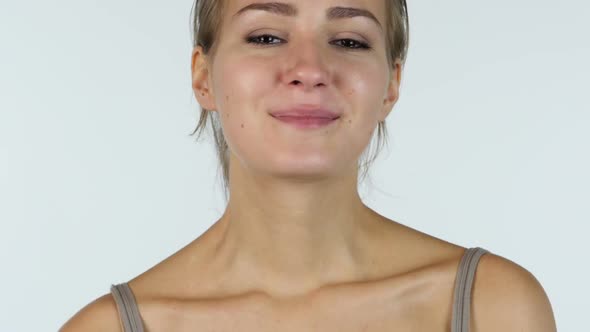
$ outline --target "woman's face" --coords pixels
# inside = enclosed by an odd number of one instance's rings
[[[398,63],[392,73],[388,68],[385,45],[385,1],[367,0],[308,0],[286,1],[272,7],[273,11],[259,10],[246,10],[236,15],[241,9],[262,0],[228,0],[226,5],[220,38],[214,58],[202,80],[193,74],[193,86],[201,107],[219,112],[224,135],[234,159],[250,170],[276,176],[327,176],[356,170],[358,158],[368,144],[379,121],[383,121],[397,100],[400,75]],[[302,128],[277,120],[270,112],[295,108],[302,105],[315,106],[338,113],[340,117],[326,126],[315,128]],[[329,18],[331,7],[351,7],[366,10],[374,15],[378,23],[364,16]],[[345,11],[332,9],[332,16],[344,16]],[[362,48],[365,43],[370,49]]]

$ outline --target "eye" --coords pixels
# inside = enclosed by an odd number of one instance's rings
[[[341,41],[347,41],[349,42],[345,44],[352,45],[357,45],[357,47],[344,47],[346,48],[359,49],[363,49],[368,50],[372,48],[366,43],[352,39],[338,39],[340,40],[336,40],[336,42]]]
[[[250,44],[255,44],[253,45],[258,46],[271,45],[276,43],[268,43],[263,40],[268,41],[274,39],[283,40],[275,36],[268,34],[263,34],[261,35],[246,37],[245,41]],[[346,49],[359,50],[371,50],[371,46],[368,44],[354,39],[350,39],[339,39],[335,41],[335,43],[345,41],[344,45],[353,45],[353,47],[345,46],[339,46]]]
[[[268,42],[268,39],[281,39],[277,37],[272,35],[266,34],[261,34],[263,35],[251,36],[246,38],[246,42],[249,43],[257,45],[266,45],[269,43],[261,42],[262,39],[263,41],[265,37],[271,37],[266,39]]]

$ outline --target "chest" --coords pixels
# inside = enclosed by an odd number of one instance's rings
[[[249,300],[201,303],[180,303],[172,305],[145,307],[145,331],[154,332],[199,332],[203,331],[230,332],[250,331],[263,332],[299,332],[303,331],[316,332],[364,332],[419,331],[446,332],[450,331],[451,310],[451,299],[443,296],[451,296],[448,292],[404,293],[394,296],[376,295],[372,297],[351,294],[322,301],[311,301],[294,304],[279,304],[266,301]]]

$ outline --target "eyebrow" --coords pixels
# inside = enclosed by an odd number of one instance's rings
[[[232,19],[243,14],[247,11],[254,10],[260,10],[283,16],[293,17],[298,15],[298,11],[296,7],[291,4],[278,2],[269,2],[267,3],[253,3],[246,6],[241,9],[233,15]],[[326,18],[329,20],[333,20],[345,18],[362,17],[368,18],[378,25],[378,26],[382,31],[383,29],[380,23],[373,13],[368,10],[364,9],[349,7],[335,7],[331,7],[326,10]]]

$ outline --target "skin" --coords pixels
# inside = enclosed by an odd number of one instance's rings
[[[329,22],[324,17],[325,8],[337,5],[363,8],[372,11],[384,27],[385,2],[366,0],[296,0],[299,16],[287,18],[260,11],[249,12],[232,21],[232,15],[253,0],[229,0],[225,9],[221,36],[215,56],[206,56],[200,47],[194,49],[192,57],[193,90],[200,106],[219,113],[226,140],[230,148],[230,199],[223,215],[203,234],[173,255],[129,282],[137,300],[145,325],[149,331],[193,331],[196,326],[206,331],[449,331],[452,295],[457,267],[465,248],[417,231],[380,215],[362,202],[357,191],[357,160],[367,145],[379,121],[384,121],[398,99],[402,68],[399,61],[389,70],[385,47],[385,33],[369,20],[361,17]],[[555,331],[555,322],[547,296],[534,276],[517,264],[490,252],[483,256],[478,267],[473,292],[472,331]],[[122,331],[112,296],[106,293],[82,309],[64,325],[60,331]],[[328,127],[316,130],[302,130],[277,122],[268,112],[304,102],[323,105],[341,113],[341,118]],[[370,43],[371,51],[348,49],[331,42],[346,38]],[[244,42],[246,36],[270,34],[280,39],[266,39],[271,45],[258,46]]]

